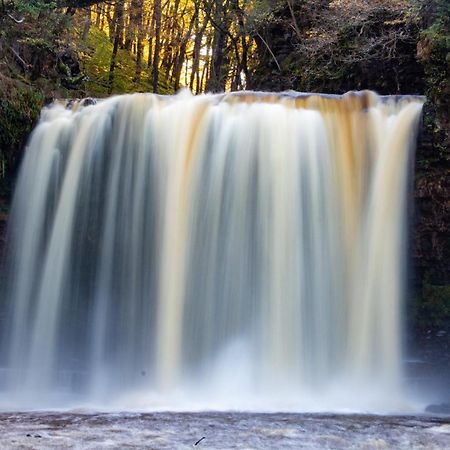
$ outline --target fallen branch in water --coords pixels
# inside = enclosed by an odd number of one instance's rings
[[[205,439],[205,437],[203,437],[197,441],[194,445],[197,446],[201,441]]]

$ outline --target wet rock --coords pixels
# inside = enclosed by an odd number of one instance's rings
[[[95,99],[90,97],[86,97],[88,98],[84,98],[81,102],[81,106],[84,106],[82,107],[93,105],[97,103]]]

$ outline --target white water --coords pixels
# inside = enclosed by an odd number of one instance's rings
[[[192,96],[184,92],[172,98],[141,94],[111,98],[94,105],[67,109],[60,104],[45,109],[28,146],[19,179],[11,217],[10,308],[3,344],[0,404],[3,408],[62,407],[77,404],[120,409],[174,409],[343,410],[398,411],[408,407],[402,391],[401,356],[401,308],[404,261],[406,193],[409,164],[421,103],[413,99],[383,100],[370,93],[341,97],[276,97],[249,93],[241,96]]]
[[[224,412],[178,413],[173,412],[145,413],[113,413],[91,414],[67,412],[57,413],[52,412],[10,413],[0,414],[1,450],[21,449],[45,450],[80,449],[86,450],[113,449],[147,449],[186,450],[194,448],[205,449],[254,449],[263,450],[284,449],[321,450],[325,449],[342,450],[412,450],[447,450],[450,436],[450,426],[448,418],[399,416],[315,414],[287,414],[281,413],[269,414]]]

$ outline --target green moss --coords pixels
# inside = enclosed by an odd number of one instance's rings
[[[14,147],[21,143],[24,130],[30,128],[30,124],[36,120],[43,103],[43,99],[41,93],[31,88],[19,87],[14,91],[5,95],[0,98],[0,121],[2,133],[0,136],[0,148],[3,150],[9,147]]]
[[[16,0],[16,8],[23,14],[28,14],[33,16],[37,18],[41,12],[46,11],[50,11],[56,8],[57,4],[55,1],[47,0]]]
[[[87,79],[86,84],[86,90],[93,96],[102,97],[108,95],[109,83],[108,85],[109,74],[113,45],[106,34],[95,27],[92,27],[88,35],[87,43],[88,51],[82,55],[82,67]],[[134,81],[136,64],[135,57],[128,50],[119,49],[118,54],[112,93],[115,94],[137,92],[151,92],[150,78],[151,74],[143,67],[142,80],[139,84]],[[158,85],[158,93],[167,94],[173,93],[173,88],[166,82],[164,82],[164,76],[160,76],[160,81]]]
[[[423,64],[425,69],[426,81],[426,94],[428,99],[433,106],[430,112],[431,119],[434,127],[434,133],[438,133],[443,129],[444,132],[448,130],[448,112],[450,105],[450,3],[444,2],[440,2],[440,6],[437,10],[435,18],[431,26],[421,33],[418,45],[418,57]]]
[[[22,45],[26,45],[36,50],[42,50],[51,52],[55,51],[53,45],[49,41],[44,38],[26,37],[25,38],[19,39],[17,42]]]
[[[440,285],[432,284],[426,277],[422,286],[421,293],[414,300],[411,313],[413,322],[416,329],[423,331],[432,330],[437,330],[443,327],[447,327],[450,323],[450,285]]]
[[[21,83],[14,82],[4,78],[0,78],[0,91],[0,196],[10,196],[11,182],[10,177],[14,170],[19,151],[39,116],[44,100],[41,92]]]

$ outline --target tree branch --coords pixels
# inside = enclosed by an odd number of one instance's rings
[[[100,3],[105,3],[114,4],[115,0],[104,1],[102,0],[58,0],[57,3],[58,7],[80,8],[82,8],[94,5]]]
[[[277,66],[278,70],[281,72],[282,70],[278,62],[276,57],[268,44],[258,31],[255,31],[256,34],[261,40],[268,50]]]

